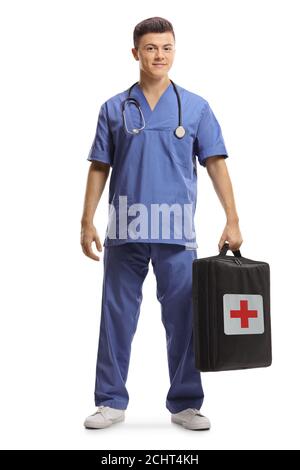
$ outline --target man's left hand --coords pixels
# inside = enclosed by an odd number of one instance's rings
[[[218,242],[219,251],[221,250],[225,242],[227,241],[229,245],[229,249],[232,251],[238,250],[243,242],[243,241],[239,226],[239,222],[231,222],[227,221],[224,230],[220,239],[219,244]]]

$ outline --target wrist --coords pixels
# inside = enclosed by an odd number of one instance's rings
[[[238,224],[239,222],[239,217],[237,216],[229,216],[231,217],[227,217],[227,224]]]
[[[89,217],[84,216],[84,217],[81,218],[81,226],[89,226],[93,225],[93,219]]]

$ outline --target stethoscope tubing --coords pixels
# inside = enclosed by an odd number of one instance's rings
[[[128,97],[123,101],[122,106],[122,111],[124,123],[127,132],[133,134],[138,134],[141,130],[145,128],[145,122],[141,107],[141,106],[138,100],[130,96],[133,87],[139,83],[137,80],[129,89],[128,92]],[[130,102],[135,104],[139,111],[143,121],[142,127],[138,129],[134,129],[133,132],[130,132],[127,126],[125,114],[125,110],[126,106]],[[182,138],[185,134],[185,130],[182,125],[182,110],[180,97],[176,86],[174,82],[170,79],[177,98],[178,110],[178,125],[174,132],[177,138]]]

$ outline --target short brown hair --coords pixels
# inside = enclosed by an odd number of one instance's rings
[[[142,21],[136,25],[134,29],[133,36],[134,47],[137,49],[138,47],[139,40],[144,34],[151,33],[161,33],[170,31],[173,35],[175,41],[175,35],[172,24],[167,20],[161,17],[152,17]]]

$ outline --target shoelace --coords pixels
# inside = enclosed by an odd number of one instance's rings
[[[95,415],[101,413],[102,413],[102,410],[103,412],[105,408],[108,408],[102,405],[100,406],[99,406],[97,411],[92,415]]]
[[[203,416],[198,409],[191,409],[194,415],[202,416],[203,418]]]

